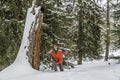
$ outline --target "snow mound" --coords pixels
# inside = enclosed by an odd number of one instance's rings
[[[110,61],[110,65],[108,65],[108,62],[98,61],[94,61],[92,62],[87,62],[82,65],[76,66],[76,68],[68,70],[66,70],[63,72],[40,72],[26,73],[28,72],[32,72],[30,71],[25,71],[21,72],[21,74],[16,72],[16,74],[10,75],[12,76],[8,78],[9,75],[7,75],[5,76],[4,74],[4,78],[1,78],[0,76],[1,79],[0,80],[56,80],[57,77],[57,80],[120,80],[120,65],[115,63],[117,62],[115,61]],[[20,71],[16,68],[20,68],[19,67],[15,67],[17,71]],[[24,67],[22,68],[26,68],[28,67]],[[19,75],[21,76],[18,76]]]
[[[115,57],[120,56],[120,49],[118,49],[118,50],[114,52],[110,52],[110,56],[114,56]]]
[[[28,61],[28,58],[26,54],[28,50],[29,42],[28,38],[29,34],[29,32],[32,26],[33,28],[34,25],[35,17],[38,12],[39,8],[35,8],[36,13],[34,16],[31,12],[33,8],[34,7],[32,7],[28,9],[26,20],[24,31],[22,40],[20,48],[17,56],[16,59],[13,64],[12,64],[8,67],[2,71],[0,73],[0,80],[4,80],[7,79],[5,80],[9,79],[8,80],[13,77],[24,76],[22,75],[30,74],[36,72],[37,72],[37,71],[33,69],[30,65]]]

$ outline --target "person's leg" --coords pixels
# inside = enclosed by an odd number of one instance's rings
[[[64,71],[63,66],[62,64],[58,64],[60,71]]]
[[[55,71],[58,71],[56,62],[53,60],[53,67]]]

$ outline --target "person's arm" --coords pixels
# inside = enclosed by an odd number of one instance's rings
[[[62,53],[66,55],[67,53],[68,55],[68,51],[62,48],[61,51],[62,49]]]
[[[40,53],[45,55],[50,54],[52,53],[52,50],[48,51],[48,52],[45,50],[44,50]]]
[[[40,53],[43,54],[47,54],[46,50],[44,50]]]
[[[51,51],[47,52],[47,54],[52,54],[53,50],[49,50]]]

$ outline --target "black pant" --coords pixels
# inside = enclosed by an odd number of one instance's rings
[[[63,66],[62,64],[57,64],[53,59],[53,67],[55,71],[58,71],[57,66],[59,67],[60,71],[64,71]]]

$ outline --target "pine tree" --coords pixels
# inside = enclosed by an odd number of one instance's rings
[[[27,8],[31,5],[31,1],[29,0],[1,0],[0,3],[0,8],[1,6],[0,11],[0,39],[1,43],[0,41],[1,46],[0,44],[1,49],[0,50],[0,54],[4,54],[2,55],[0,55],[0,65],[2,65],[0,69],[0,70],[6,67],[11,64],[14,60],[17,54],[20,44],[22,36],[25,19],[26,13]]]
[[[114,35],[113,39],[113,43],[115,47],[116,48],[120,48],[120,24],[119,26],[120,21],[120,17],[119,13],[120,15],[119,7],[120,9],[120,4],[119,0],[118,1],[117,3],[113,5],[114,12],[113,13],[113,17],[114,21],[113,28],[115,29],[112,29],[113,37]]]
[[[107,13],[106,21],[107,21],[106,25],[107,29],[106,42],[106,50],[105,57],[105,61],[108,61],[109,52],[110,42],[110,21],[109,17],[110,19],[109,14],[110,9],[109,4],[109,0],[107,0],[107,11],[106,15]]]
[[[100,12],[102,12],[100,7],[94,2],[89,0],[90,1],[82,0],[78,0],[79,7],[79,11],[78,13],[79,17],[78,21],[79,19],[79,23],[78,28],[79,26],[78,30],[79,30],[77,45],[78,43],[78,55],[79,61],[78,59],[78,64],[82,64],[82,58],[85,57],[94,58],[98,59],[96,58],[100,57],[100,32],[101,32],[100,29],[100,25],[102,21],[101,20],[102,18],[100,14],[103,14]]]

